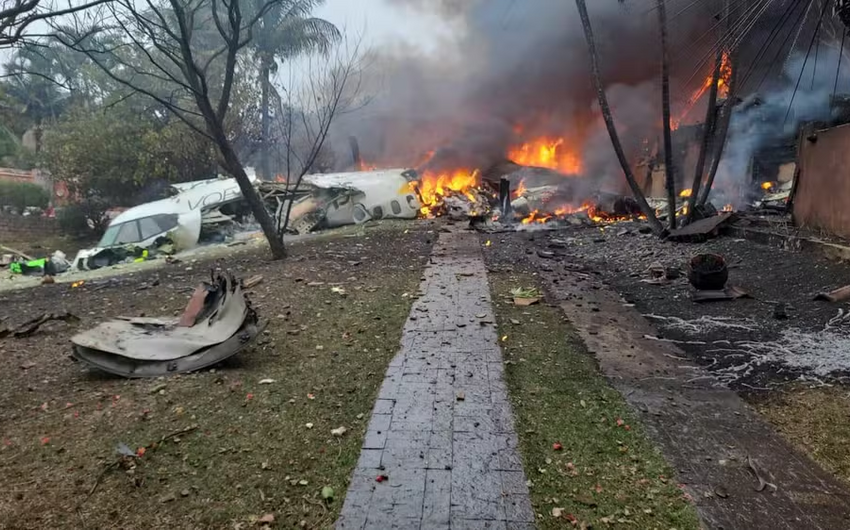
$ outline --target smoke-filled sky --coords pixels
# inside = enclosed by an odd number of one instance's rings
[[[366,88],[375,96],[369,107],[338,121],[331,139],[344,160],[349,135],[357,136],[365,159],[383,165],[414,166],[426,152],[437,149],[436,165],[485,169],[504,158],[510,147],[539,136],[563,137],[582,159],[582,172],[601,186],[618,186],[623,180],[599,114],[589,72],[587,49],[574,1],[562,0],[329,0],[320,14],[337,23],[365,30],[374,54]],[[655,145],[661,124],[660,47],[656,3],[644,0],[590,0],[588,4],[601,57],[604,81],[621,136],[632,160],[639,158],[645,147]],[[709,74],[721,1],[668,0],[674,114],[680,114],[693,92]],[[795,72],[787,70],[769,90],[779,94],[794,85]],[[771,29],[785,2],[778,0],[775,12],[768,10],[759,23]],[[702,122],[705,105],[695,107],[683,123]],[[825,94],[817,94],[816,101],[826,103]],[[820,73],[830,70],[830,65],[822,64]]]
[[[366,17],[368,40],[375,55],[369,88],[375,95],[373,103],[356,115],[340,121],[335,131],[335,144],[345,149],[348,134],[358,137],[364,156],[381,164],[412,165],[430,150],[439,150],[435,162],[453,166],[484,168],[503,159],[509,147],[541,135],[565,138],[582,159],[585,171],[616,174],[610,143],[598,118],[595,95],[589,77],[587,49],[574,2],[545,0],[372,0],[348,7],[340,0],[330,0],[321,13],[333,20],[356,25],[358,16]],[[660,92],[656,90],[660,61],[656,11],[647,10],[648,2],[620,2],[616,0],[595,0],[589,3],[610,96],[626,145],[635,153],[659,120]],[[671,25],[672,38],[682,43],[692,39],[711,24],[711,9],[695,8]],[[671,1],[671,12],[678,11],[677,4],[692,0]],[[691,91],[677,93],[678,100],[686,100]]]

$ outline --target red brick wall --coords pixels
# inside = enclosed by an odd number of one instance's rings
[[[0,242],[7,241],[21,241],[56,235],[59,230],[57,222],[55,218],[49,218],[33,216],[23,216],[0,213]]]

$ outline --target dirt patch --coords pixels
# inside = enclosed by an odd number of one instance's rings
[[[336,517],[358,456],[372,404],[389,361],[397,351],[402,327],[415,292],[434,237],[426,226],[409,224],[291,245],[292,257],[281,263],[268,263],[263,252],[246,253],[209,263],[185,264],[73,289],[68,285],[47,286],[5,294],[2,315],[16,323],[46,311],[69,310],[82,318],[80,325],[50,324],[30,338],[0,340],[0,433],[0,469],[6,493],[0,501],[0,526],[12,528],[56,527],[123,528],[229,527],[271,514],[283,526],[327,527]],[[221,366],[196,374],[159,380],[128,381],[89,371],[69,359],[68,339],[73,332],[115,315],[170,315],[182,310],[197,282],[208,277],[210,265],[227,268],[246,278],[259,273],[265,278],[249,295],[260,315],[271,322],[258,344]],[[122,443],[133,452],[144,446],[144,455],[119,464],[116,446]],[[325,486],[334,489],[334,500],[326,503],[320,493]],[[347,427],[344,436],[333,436],[332,429]],[[331,290],[342,286],[344,294]]]
[[[565,528],[572,522],[579,528],[597,528],[617,524],[627,524],[639,528],[699,528],[696,513],[685,494],[677,485],[672,471],[646,436],[637,416],[599,372],[595,362],[558,309],[544,304],[521,307],[514,305],[511,289],[538,287],[537,278],[508,264],[517,262],[499,260],[497,253],[487,252],[491,283],[506,364],[506,378],[517,419],[517,428],[525,469],[530,481],[530,490],[539,528]]]

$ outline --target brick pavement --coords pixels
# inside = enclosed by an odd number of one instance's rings
[[[400,351],[391,363],[374,408],[358,464],[353,476],[336,529],[509,529],[522,530],[534,528],[534,517],[514,431],[513,418],[503,377],[503,363],[480,245],[475,233],[441,233],[420,287],[420,295],[405,326]],[[380,483],[375,479],[381,474],[389,478]]]

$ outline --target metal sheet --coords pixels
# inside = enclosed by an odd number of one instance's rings
[[[71,339],[74,344],[84,348],[144,361],[165,361],[178,359],[227,340],[241,327],[248,314],[249,310],[240,286],[231,284],[232,279],[227,278],[224,287],[219,288],[220,298],[210,316],[191,328],[177,326],[176,319],[173,325],[163,326],[159,323],[152,325],[148,323],[136,323],[126,320],[115,320],[103,323],[88,331],[78,334]]]
[[[76,345],[74,347],[74,357],[85,363],[98,369],[121,377],[136,378],[158,377],[198,371],[219,363],[235,355],[250,345],[262,331],[262,327],[258,326],[253,312],[240,329],[229,339],[219,344],[205,349],[183,358],[169,361],[147,361],[118,356]]]

